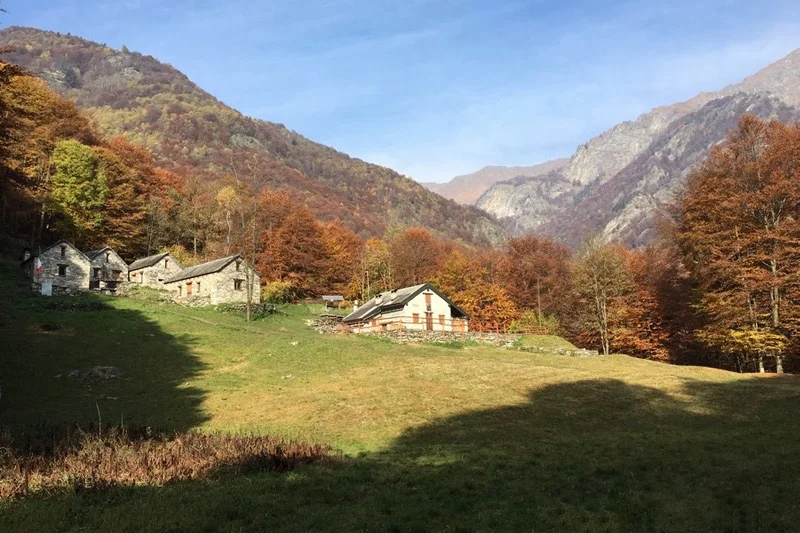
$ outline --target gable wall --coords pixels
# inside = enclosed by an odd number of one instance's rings
[[[54,287],[60,287],[69,289],[88,290],[89,284],[91,263],[86,257],[70,244],[65,244],[65,257],[61,257],[61,245],[57,245],[44,251],[41,255],[42,265],[42,274],[37,274],[35,270],[35,259],[25,264],[26,272],[32,279],[35,284],[40,285],[44,281],[52,281]],[[66,276],[58,276],[59,265],[66,265]]]
[[[164,288],[163,281],[177,274],[182,270],[181,266],[170,253],[153,266],[147,267],[134,271],[129,274],[129,280],[135,284],[155,288]],[[165,260],[167,260],[167,266],[165,267]]]
[[[113,279],[113,271],[116,270],[120,271],[120,277],[118,281],[123,282],[128,280],[128,266],[114,250],[107,250],[92,260],[92,272],[91,276],[92,280],[109,280]],[[99,268],[100,269],[99,276],[94,271]]]

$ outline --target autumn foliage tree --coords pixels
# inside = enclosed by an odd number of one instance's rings
[[[431,232],[423,228],[413,227],[402,231],[392,237],[389,241],[389,246],[393,276],[396,284],[401,287],[415,285],[430,281],[436,273],[441,257],[441,244]]]
[[[432,283],[447,295],[469,315],[471,329],[476,330],[505,331],[513,320],[518,318],[520,313],[505,288],[491,280],[488,269],[478,261],[455,249],[444,261]]]
[[[800,149],[800,126],[790,126],[774,121],[767,122],[745,115],[734,133],[722,144],[712,149],[707,161],[693,173],[677,203],[678,218],[676,240],[682,252],[684,260],[698,284],[699,298],[696,305],[707,321],[698,334],[710,348],[726,354],[734,354],[741,368],[756,363],[762,369],[764,356],[774,356],[776,371],[782,372],[784,349],[789,337],[796,333],[800,316],[795,302],[800,286]]]
[[[325,270],[328,259],[325,248],[321,227],[308,209],[298,206],[286,218],[282,225],[266,237],[269,240],[265,244],[260,263],[264,272],[272,279],[291,282],[299,295],[313,295],[319,293],[319,288],[324,286]]]
[[[552,240],[530,235],[511,239],[507,244],[507,249],[500,266],[500,277],[503,284],[507,289],[518,308],[535,310],[541,323],[544,315],[555,314],[564,300],[564,296],[568,291],[570,280],[570,251]]]
[[[574,317],[571,323],[573,331],[587,343],[594,337],[603,354],[608,355],[611,350],[612,329],[619,321],[624,308],[625,301],[630,292],[630,281],[625,262],[624,251],[621,247],[605,243],[600,237],[595,237],[584,242],[578,252],[574,266],[573,289],[573,305]]]

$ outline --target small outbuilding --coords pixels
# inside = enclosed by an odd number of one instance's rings
[[[322,297],[326,310],[328,310],[332,307],[341,308],[341,306],[344,301],[344,297],[341,295],[323,295]]]
[[[174,276],[184,269],[173,255],[167,251],[162,253],[153,255],[139,259],[130,264],[128,268],[128,281],[133,285],[144,286],[154,288],[164,288],[164,281]]]
[[[372,333],[404,329],[408,330],[462,332],[468,332],[468,315],[444,295],[428,283],[386,292],[379,294],[356,309],[342,321],[350,327],[351,331],[358,333]]]
[[[101,249],[90,251],[86,253],[92,264],[92,270],[89,289],[112,292],[116,292],[119,286],[127,281],[128,277],[128,264],[110,247],[107,246]]]
[[[248,299],[248,284],[252,292],[251,303],[260,303],[260,279],[254,268],[240,255],[233,255],[184,269],[175,275],[164,281],[164,287],[172,293],[173,299],[181,303],[188,303],[196,305],[230,303],[245,303]]]
[[[33,288],[45,294],[63,294],[78,291],[85,291],[89,289],[92,262],[89,257],[67,241],[61,240],[41,251],[38,255],[28,257],[22,264],[23,270],[32,281]]]

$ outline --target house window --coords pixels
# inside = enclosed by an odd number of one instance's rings
[[[164,262],[164,268],[166,269],[168,268],[168,264],[169,260],[167,259],[165,259]]]
[[[62,264],[58,264],[58,276],[63,277],[65,277],[67,273],[67,265]]]
[[[66,247],[65,245],[61,245],[60,248],[61,257],[62,259],[66,258]]]
[[[106,263],[110,262],[110,252],[107,252],[106,255]]]
[[[186,285],[187,290],[186,292],[187,296],[193,295],[192,294],[192,282],[187,282]]]
[[[118,281],[122,279],[122,271],[120,270],[112,270],[112,279]]]
[[[439,322],[441,326],[444,326],[445,324],[445,315],[441,314],[439,316]]]
[[[101,268],[97,267],[96,266],[93,270],[93,275],[95,279],[99,279],[100,278]]]
[[[201,283],[199,280],[197,283],[197,293],[200,294],[201,288]]]
[[[419,314],[417,313],[413,313],[412,318],[413,316],[413,323],[415,324],[419,324]]]
[[[234,279],[234,289],[237,290],[242,290],[242,281],[244,281],[240,279],[236,279],[235,281]]]
[[[237,260],[236,263],[236,271],[239,272],[240,270],[241,265],[241,261]]]
[[[178,285],[178,296],[181,296],[182,294],[182,286],[180,285]]]
[[[373,327],[377,326],[377,319],[373,319],[371,322],[371,324]]]

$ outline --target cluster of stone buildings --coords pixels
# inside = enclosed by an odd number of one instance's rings
[[[254,268],[240,255],[233,255],[186,268],[171,254],[166,252],[138,259],[128,265],[110,246],[84,253],[70,243],[62,240],[43,250],[36,256],[28,254],[22,264],[35,289],[43,294],[69,294],[81,291],[96,291],[115,294],[131,286],[143,286],[168,291],[175,302],[192,305],[210,305],[247,302],[251,290],[251,303],[260,303],[260,279]],[[469,331],[467,314],[430,284],[423,284],[381,293],[357,308],[342,320],[351,331],[359,333],[378,333],[405,330],[424,332],[465,333]],[[339,304],[342,299],[339,295],[326,298]]]
[[[48,295],[72,293],[91,290],[113,294],[129,286],[144,286],[168,291],[175,301],[195,305],[246,302],[251,291],[251,302],[260,304],[260,282],[257,272],[241,255],[234,255],[187,268],[183,268],[177,259],[167,252],[145,257],[128,264],[110,247],[84,253],[70,243],[62,240],[41,251],[38,255],[25,257],[22,265],[25,272],[32,281],[34,289]]]

